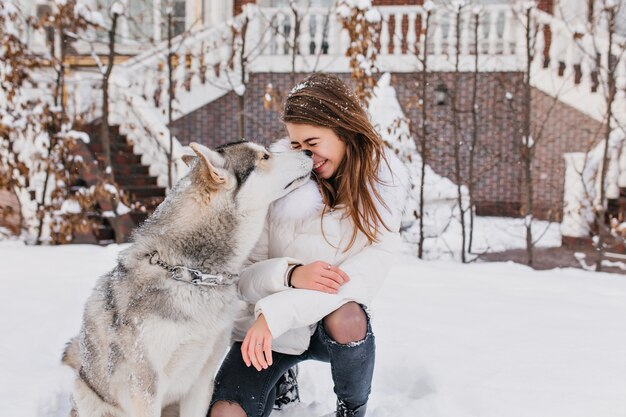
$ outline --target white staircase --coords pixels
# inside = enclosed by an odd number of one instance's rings
[[[220,25],[191,32],[175,38],[172,43],[177,59],[174,75],[176,94],[173,116],[174,120],[204,106],[231,91],[242,94],[242,64],[239,54],[243,41],[237,34],[248,20],[245,42],[245,63],[248,73],[271,72],[277,73],[322,71],[350,72],[349,59],[345,55],[350,40],[335,9],[311,8],[298,10],[302,20],[297,53],[294,58],[291,42],[295,25],[294,14],[287,8],[264,8],[253,4],[245,6],[243,13]],[[533,37],[535,58],[532,63],[531,82],[533,86],[599,121],[604,117],[603,85],[594,81],[596,66],[592,49],[598,49],[604,62],[607,53],[606,36],[591,36],[542,11],[531,9],[532,27],[537,28],[537,36]],[[167,127],[167,43],[163,42],[156,47],[114,68],[113,114],[111,122],[120,125],[120,131],[133,140],[136,149],[151,166],[151,174],[158,175],[160,185],[167,185],[167,153],[170,133]],[[423,25],[430,12],[428,59],[430,71],[452,71],[456,40],[455,25],[458,10],[442,6],[427,10],[422,6],[382,6],[376,8],[381,16],[380,49],[376,62],[382,72],[418,72],[422,67],[421,53],[424,49],[425,33],[417,24]],[[527,2],[519,2],[514,5],[485,5],[481,8],[463,7],[460,14],[460,71],[474,71],[473,21],[479,15],[479,56],[478,67],[481,72],[496,71],[523,71],[526,66],[525,14]],[[626,54],[618,53],[620,46],[615,46],[614,54],[619,57],[617,120],[626,127]],[[185,170],[178,157],[182,148],[174,137],[175,177]],[[545,33],[551,33],[551,42],[546,46]],[[616,39],[616,45],[624,44],[624,39]],[[622,164],[626,173],[626,153]],[[548,63],[544,59],[544,52],[549,58]],[[617,176],[626,180],[626,174]]]

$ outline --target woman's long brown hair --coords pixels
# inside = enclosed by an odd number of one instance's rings
[[[384,144],[370,122],[365,110],[351,88],[336,76],[329,74],[315,73],[305,79],[291,90],[285,101],[282,118],[285,123],[305,124],[329,128],[346,144],[346,153],[333,177],[328,180],[317,177],[325,205],[324,210],[343,204],[355,227],[346,251],[352,246],[359,230],[367,237],[369,244],[376,241],[380,225],[388,229],[376,207],[374,197],[387,209],[375,185],[383,183],[378,176],[380,162],[388,163],[384,153]]]

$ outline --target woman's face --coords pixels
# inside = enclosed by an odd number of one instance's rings
[[[305,124],[286,123],[286,127],[290,138],[291,144],[294,149],[309,150],[313,153],[314,172],[320,177],[324,179],[328,179],[333,177],[344,158],[346,153],[346,146],[344,142],[340,140],[333,130],[329,128]]]

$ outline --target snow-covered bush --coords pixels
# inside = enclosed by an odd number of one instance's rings
[[[11,0],[0,3],[0,109],[0,189],[10,191],[19,201],[21,238],[29,242],[65,243],[72,240],[75,231],[87,231],[92,225],[87,213],[94,208],[93,190],[82,188],[76,184],[77,176],[83,166],[82,158],[76,156],[73,150],[77,142],[85,139],[85,135],[74,131],[63,95],[65,85],[64,46],[61,51],[51,48],[50,53],[43,56],[34,55],[17,35],[20,25],[32,25],[33,29],[52,30],[65,41],[68,30],[76,33],[87,28],[87,23],[75,9],[76,2],[72,0],[57,2],[51,14],[42,16],[39,20],[25,19],[16,5]]]
[[[405,210],[401,231],[405,241],[410,244],[413,253],[417,253],[417,247],[419,240],[419,225],[416,220],[418,215],[420,179],[422,160],[416,148],[415,143],[410,131],[408,121],[397,99],[395,90],[391,85],[391,74],[385,73],[380,78],[374,90],[368,108],[372,122],[388,147],[393,150],[406,165],[410,175],[409,196]],[[437,258],[444,256],[457,255],[456,244],[451,242],[446,242],[444,235],[449,229],[454,229],[456,236],[460,235],[459,217],[460,213],[457,204],[457,186],[452,181],[435,173],[430,167],[426,165],[424,202],[425,206],[424,230],[426,238],[425,245],[425,253],[427,258]],[[467,205],[467,189],[462,187],[465,203]]]

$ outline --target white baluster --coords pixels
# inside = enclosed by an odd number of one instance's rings
[[[350,37],[349,32],[347,28],[343,28],[341,29],[340,42],[340,48],[339,53],[341,56],[345,56],[350,45]]]
[[[498,34],[497,31],[497,22],[499,15],[499,11],[493,9],[489,14],[490,23],[489,27],[488,42],[488,51],[489,55],[496,55],[497,53]]]
[[[515,18],[513,13],[510,9],[505,12],[504,28],[503,33],[503,55],[510,55],[514,53],[513,43],[516,41],[515,36]]]
[[[568,69],[568,73],[576,74],[576,66],[582,67],[583,52],[577,40],[576,40],[573,35],[569,38],[568,57],[567,67]]]
[[[223,47],[218,45],[222,42],[218,43],[214,41],[207,52],[208,77],[212,79],[215,75],[214,68],[217,65],[221,65],[222,59],[222,51]]]
[[[271,16],[265,16],[261,24],[263,40],[260,53],[263,55],[272,55],[272,45],[274,40],[273,37],[274,37]]]
[[[539,69],[543,68],[543,64],[544,58],[543,53],[545,45],[545,38],[544,34],[543,25],[540,25],[536,33],[535,46],[533,61],[532,65]]]
[[[402,31],[403,13],[397,12],[394,16],[394,25],[393,48],[393,54],[398,55],[402,53],[402,37],[403,39]]]
[[[416,20],[417,14],[414,12],[410,12],[408,15],[408,21],[407,44],[407,54],[416,54],[416,47],[417,37],[415,27]]]
[[[433,41],[433,50],[434,54],[438,56],[443,54],[443,31],[441,22],[443,21],[441,11],[433,11],[431,15],[431,27],[435,27],[432,33]]]
[[[319,15],[314,16],[316,21],[314,38],[315,46],[315,54],[322,54],[322,47],[324,27],[324,20],[325,16],[321,14],[317,14]]]
[[[387,55],[389,50],[389,44],[390,40],[389,35],[389,24],[390,14],[382,14],[382,23],[380,41],[381,45],[380,52],[381,55]]]
[[[328,54],[333,56],[339,54],[341,46],[337,41],[341,38],[341,34],[340,30],[342,25],[332,13],[329,17],[329,21],[328,38],[327,37],[328,45]]]
[[[462,14],[463,20],[462,19],[461,42],[461,55],[470,55],[470,27],[472,20],[473,15],[472,15],[470,10],[466,10],[466,12]]]
[[[606,199],[615,199],[619,197],[620,192],[618,184],[619,178],[619,149],[615,148],[608,150],[610,151],[609,158],[609,164],[607,169],[606,182]]]
[[[550,60],[554,62],[554,66],[558,69],[563,63],[567,64],[567,53],[569,44],[568,39],[570,35],[568,30],[560,25],[556,24],[552,24],[551,27],[553,35],[551,39],[556,40],[556,44],[554,48],[554,55],[551,47],[550,54]]]
[[[200,45],[196,44],[191,56],[191,66],[189,70],[191,74],[191,83],[190,88],[193,88],[193,85],[197,82],[199,85],[200,81],[199,77],[200,67],[200,57],[202,53],[202,49],[201,49],[203,45],[201,43]]]
[[[286,35],[284,26],[286,22],[285,16],[282,12],[278,12],[276,15],[277,34],[276,39],[276,55],[285,55],[285,45],[286,41],[285,37]]]
[[[622,143],[621,149],[618,167],[619,165],[619,170],[618,185],[621,189],[626,187],[626,145],[625,147]]]
[[[516,50],[515,52],[518,57],[525,59],[526,55],[527,42],[526,37],[526,32],[527,18],[524,10],[521,8],[519,18],[521,20],[516,22]]]
[[[626,58],[624,53],[620,53],[619,57],[619,61],[616,68],[616,80],[617,94],[617,98],[626,98]]]
[[[245,7],[245,12],[249,19],[248,26],[246,32],[246,49],[250,50],[251,49],[256,47],[259,43],[261,31],[261,27],[260,26],[261,22],[256,4],[246,4]]]
[[[449,29],[447,35],[447,53],[450,58],[454,57],[456,53],[456,42],[457,20],[460,19],[460,15],[456,12],[451,12],[447,15],[449,15]]]
[[[184,90],[184,83],[186,75],[186,55],[189,50],[182,50],[178,52],[178,66],[176,67],[174,75],[176,80],[176,96],[180,95]]]
[[[550,67],[554,72],[558,71],[559,67],[559,61],[561,58],[561,48],[562,50],[560,32],[558,27],[551,22],[545,25],[549,28],[552,35],[550,42],[550,50],[548,51],[550,60]],[[541,30],[542,35],[544,30]]]
[[[591,77],[591,73],[595,67],[595,64],[593,58],[593,48],[591,44],[592,40],[590,34],[585,34],[582,39],[578,40],[578,46],[581,50],[582,57],[581,62],[582,82],[587,85],[590,86],[592,82]]]
[[[311,17],[309,13],[307,13],[301,17],[300,31],[299,36],[299,42],[300,54],[304,56],[310,55],[310,44],[311,40],[310,29],[310,25]]]

